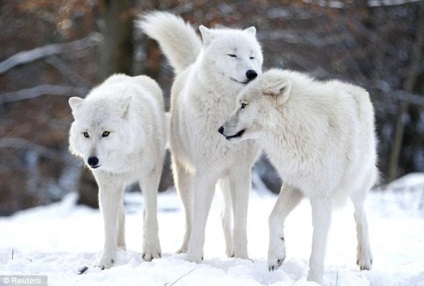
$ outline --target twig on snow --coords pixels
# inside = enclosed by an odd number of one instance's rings
[[[186,273],[170,284],[169,283],[165,283],[164,286],[172,286],[174,285],[183,278],[188,275],[195,270],[197,269],[195,268],[193,268],[193,269]]]

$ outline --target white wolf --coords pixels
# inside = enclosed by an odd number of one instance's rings
[[[361,269],[371,269],[372,257],[369,242],[367,221],[364,209],[364,201],[369,190],[377,180],[378,172],[376,166],[376,138],[374,128],[374,112],[368,93],[360,87],[337,81],[320,82],[297,72],[273,69],[264,73],[246,87],[240,94],[238,108],[219,130],[228,140],[241,141],[248,139],[255,139],[261,144],[284,181],[279,197],[269,219],[270,239],[268,257],[268,264],[270,271],[279,267],[285,258],[284,221],[304,196],[311,201],[313,221],[313,240],[308,279],[321,284],[327,236],[331,220],[333,203],[342,204],[349,195],[354,205],[358,241],[357,262]]]
[[[164,104],[161,90],[155,81],[145,76],[132,77],[121,74],[117,74],[110,77],[103,83],[91,91],[85,99],[74,97],[70,98],[69,102],[74,118],[70,131],[70,151],[83,159],[90,168],[97,182],[99,189],[99,203],[104,222],[105,239],[103,252],[97,266],[103,269],[111,267],[115,259],[117,248],[125,248],[125,217],[123,201],[124,188],[128,184],[138,180],[145,200],[144,225],[143,258],[148,261],[161,256],[161,249],[158,235],[157,210],[157,191],[162,170],[165,151],[166,137]]]
[[[154,12],[143,17],[137,24],[148,35],[158,41],[162,50],[175,70],[176,78],[172,88],[171,97],[170,142],[172,154],[172,166],[176,185],[185,208],[186,230],[184,240],[179,252],[187,252],[187,260],[198,262],[202,260],[205,235],[205,225],[217,182],[224,195],[223,223],[227,255],[247,259],[247,236],[246,232],[247,222],[248,195],[251,182],[251,168],[260,151],[257,144],[250,140],[238,145],[228,142],[216,131],[229,116],[236,106],[237,100],[236,94],[251,80],[261,73],[263,58],[260,45],[255,37],[256,31],[253,26],[244,30],[230,29],[209,29],[203,26],[199,27],[202,37],[202,42],[191,26],[175,15],[163,12]],[[233,209],[234,225],[232,230],[231,213]]]

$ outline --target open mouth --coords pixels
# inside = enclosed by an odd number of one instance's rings
[[[241,81],[239,81],[233,78],[230,79],[240,84],[246,85],[246,84],[250,82],[250,80],[249,79],[243,82]]]
[[[226,139],[229,140],[240,137],[244,134],[245,130],[246,129],[242,129],[242,130],[235,134],[236,135],[226,136]]]

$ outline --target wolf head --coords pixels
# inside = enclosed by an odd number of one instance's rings
[[[278,121],[279,116],[273,116],[273,112],[279,112],[290,97],[292,86],[291,80],[282,76],[278,70],[270,70],[259,76],[256,80],[249,84],[240,92],[238,106],[231,116],[218,131],[229,140],[238,141],[248,139],[256,139],[260,138],[262,134],[268,130],[272,130],[278,126]]]
[[[83,159],[86,165],[92,169],[97,169],[107,171],[115,171],[117,167],[122,165],[125,158],[133,149],[136,140],[140,141],[141,138],[135,138],[134,133],[130,125],[129,120],[132,97],[131,92],[127,89],[123,90],[115,89],[112,87],[101,86],[91,92],[94,95],[90,95],[85,99],[75,97],[69,98],[69,104],[72,110],[74,121],[71,126],[69,140],[71,153]],[[115,96],[112,92],[129,93]]]
[[[203,26],[199,27],[202,36],[203,48],[201,56],[203,69],[209,77],[214,77],[216,82],[224,82],[229,81],[238,85],[242,86],[254,79],[260,74],[263,61],[263,57],[260,45],[256,38],[256,31],[255,27],[251,27],[244,30],[228,29],[209,29]]]

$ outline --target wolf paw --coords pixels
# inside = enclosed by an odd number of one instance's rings
[[[245,259],[249,259],[248,254],[247,252],[235,252],[231,254],[232,255],[228,257],[236,258]]]
[[[177,251],[176,253],[179,254],[183,253],[187,253],[188,251],[188,246],[185,244],[183,244]]]
[[[357,264],[360,268],[360,270],[370,270],[372,266],[373,260],[372,256],[370,255],[363,255],[362,257],[358,257],[357,260]]]
[[[360,268],[360,270],[370,270],[373,262],[373,258],[372,255],[369,245],[361,244],[358,245],[357,254],[357,264]]]
[[[142,258],[146,261],[150,261],[157,258],[161,258],[161,250],[160,245],[158,241],[156,241],[152,243],[145,243],[145,245],[143,247]]]
[[[268,258],[268,270],[271,272],[277,269],[281,266],[285,259],[285,255],[284,257],[278,257]]]
[[[161,258],[161,249],[159,239],[157,235],[152,235],[154,236],[146,236],[144,237],[143,246],[142,258],[146,261],[150,261],[156,258]]]
[[[283,236],[273,236],[271,240],[270,239],[270,244],[268,252],[268,268],[270,272],[275,270],[279,268],[282,264],[284,261],[286,257],[285,245],[285,241]]]
[[[96,264],[97,265],[94,265],[102,270],[111,268],[115,262],[115,260],[116,260],[114,256],[110,254],[103,254],[100,259]]]
[[[192,262],[200,263],[203,259],[203,257],[202,253],[195,253],[188,251],[190,252],[187,252],[186,256],[186,260]]]
[[[142,254],[142,256],[143,260],[148,261],[152,261],[154,259],[161,258],[161,251],[159,250],[155,250],[153,251],[144,251]]]

